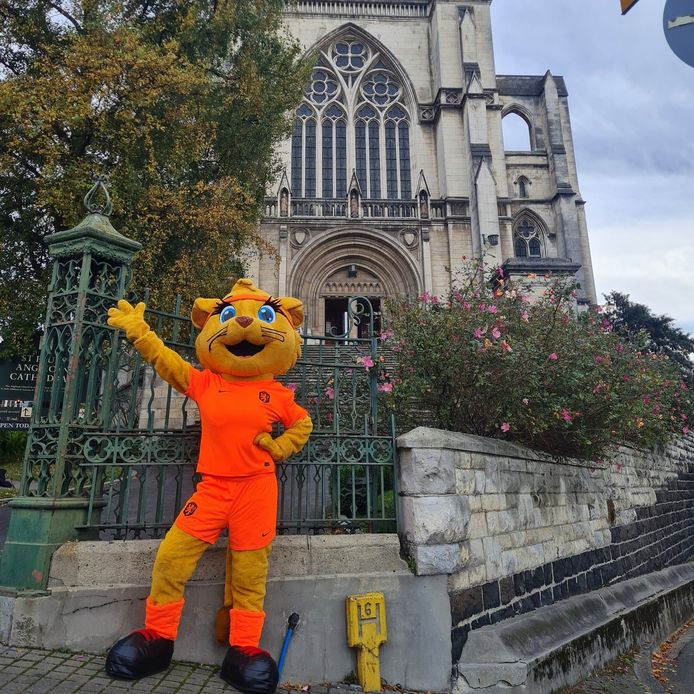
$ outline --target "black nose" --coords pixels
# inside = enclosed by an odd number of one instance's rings
[[[243,316],[237,316],[236,318],[235,316],[235,321],[244,328],[248,327],[253,321],[253,317]]]

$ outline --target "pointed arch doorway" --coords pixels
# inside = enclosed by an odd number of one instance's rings
[[[375,326],[381,327],[381,315],[386,298],[415,296],[423,290],[421,274],[413,259],[399,243],[384,234],[366,229],[332,230],[305,248],[294,260],[288,276],[289,295],[301,297],[305,303],[308,330],[315,335],[345,335],[348,297],[363,296],[369,299],[373,309]],[[359,330],[368,329],[368,319],[364,319],[351,337],[360,337]]]

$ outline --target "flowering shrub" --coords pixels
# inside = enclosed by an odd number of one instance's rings
[[[508,285],[500,268],[493,271],[493,282],[481,281],[481,267],[469,265],[448,298],[423,295],[415,301],[393,301],[388,306],[388,324],[392,332],[384,341],[396,354],[397,366],[391,401],[401,426],[421,424],[422,409],[429,414],[434,427],[514,441],[555,455],[598,460],[612,444],[624,443],[646,448],[666,441],[672,434],[689,432],[689,419],[694,409],[691,396],[673,363],[665,356],[640,352],[644,334],[627,341],[615,332],[598,307],[576,315],[574,285],[567,280],[547,280],[540,294],[530,297],[529,288]]]

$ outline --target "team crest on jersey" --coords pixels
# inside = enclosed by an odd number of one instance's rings
[[[194,514],[198,507],[196,503],[194,502],[188,502],[184,508],[183,511],[183,515],[186,516],[190,516]]]
[[[268,392],[264,391],[260,391],[259,394],[259,398],[261,402],[265,403],[269,403],[270,401],[270,396]]]

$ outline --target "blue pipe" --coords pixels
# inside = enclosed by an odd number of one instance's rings
[[[295,629],[298,623],[300,618],[296,612],[289,615],[287,631],[285,635],[278,661],[278,674],[281,678],[281,675],[289,645]]]

